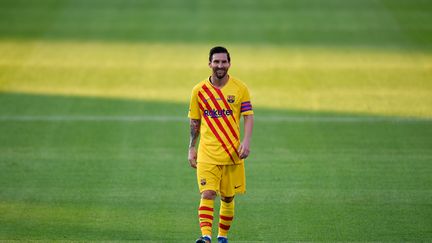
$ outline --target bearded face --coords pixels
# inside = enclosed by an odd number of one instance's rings
[[[228,57],[226,53],[217,53],[213,54],[211,62],[210,61],[209,66],[212,70],[214,75],[215,76],[219,79],[223,79],[227,74],[230,66],[230,62],[228,61]]]

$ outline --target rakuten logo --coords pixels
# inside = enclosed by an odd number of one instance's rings
[[[214,118],[224,117],[229,116],[233,114],[233,111],[231,109],[227,110],[226,109],[218,110],[215,109],[211,110],[204,110],[204,116]]]

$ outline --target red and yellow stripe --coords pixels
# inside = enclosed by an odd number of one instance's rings
[[[212,92],[209,89],[206,85],[202,85],[204,90],[212,101],[215,106],[217,110],[222,110],[221,106],[220,106]],[[235,139],[239,140],[238,134],[235,131],[232,125],[226,116],[223,116],[223,118],[225,122]],[[212,89],[220,92],[219,97],[222,100],[226,102],[226,101],[223,96],[223,95],[220,90],[214,88]],[[224,105],[226,106],[225,109],[229,110],[230,108],[230,106],[228,105]],[[233,114],[231,117],[235,118],[234,117]]]
[[[214,211],[213,206],[214,208],[214,202],[213,200],[201,199],[199,209],[198,207],[198,212],[200,225],[201,231],[203,235],[211,235],[213,219],[213,215]]]
[[[221,115],[223,122],[224,120],[225,127],[221,122],[220,118],[214,118],[210,119],[208,116],[203,116],[208,126],[212,132],[221,144],[223,148],[233,162],[238,161],[240,158],[235,144],[239,143],[239,136],[234,128],[232,123],[226,115]],[[209,88],[204,84],[201,91],[197,92],[200,99],[199,106],[203,113],[205,108],[210,111],[214,110],[222,110],[222,108],[217,100],[215,96]],[[223,100],[225,105],[225,110],[232,110],[228,103],[226,101],[221,91],[213,88],[219,95],[219,99]],[[226,140],[231,147],[234,152],[230,152],[230,150],[227,145]],[[237,126],[236,121],[233,115],[231,116],[235,124],[234,126]],[[209,97],[208,101],[204,95],[205,94]],[[227,130],[230,130],[230,134],[228,134]],[[225,139],[225,142],[223,138],[221,135],[223,135]],[[218,131],[219,130],[221,134],[220,135]],[[234,141],[231,139],[235,139]],[[237,159],[233,158],[236,157]]]
[[[208,126],[218,140],[221,144],[226,153],[228,154],[231,160],[235,163],[235,161],[233,157],[225,143],[222,139],[221,137],[212,123],[208,117],[204,116],[204,120],[205,120]],[[203,112],[204,110],[204,108],[200,102],[199,104],[200,108]]]

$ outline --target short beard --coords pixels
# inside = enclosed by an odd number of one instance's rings
[[[226,72],[224,75],[220,76],[216,74],[216,76],[218,79],[222,79],[226,76]]]
[[[218,71],[217,73],[218,69],[217,71],[216,69],[215,74],[218,79],[220,79],[224,78],[227,74],[228,73],[224,70],[223,69],[224,72],[222,76],[218,75]]]

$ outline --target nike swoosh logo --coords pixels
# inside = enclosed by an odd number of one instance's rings
[[[235,186],[235,189],[239,188],[240,187],[241,187],[241,185],[239,186]]]

